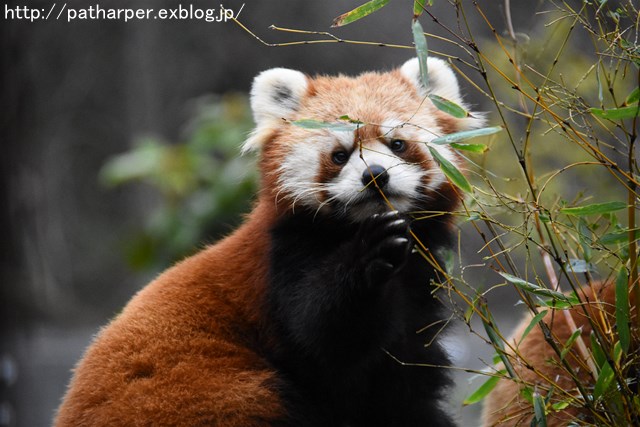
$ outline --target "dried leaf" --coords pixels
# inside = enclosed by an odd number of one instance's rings
[[[390,0],[372,0],[358,7],[335,18],[331,26],[332,27],[339,27],[344,26],[351,23],[363,18],[375,12],[385,6]]]

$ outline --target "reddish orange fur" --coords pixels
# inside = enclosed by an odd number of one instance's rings
[[[549,383],[542,380],[538,374],[525,365],[534,367],[556,384],[553,400],[563,399],[560,390],[570,391],[574,395],[578,395],[575,382],[560,365],[559,359],[545,339],[542,330],[536,325],[518,347],[518,351],[526,363],[514,358],[513,366],[519,378],[529,385],[539,384],[548,389]],[[519,394],[522,385],[510,380],[500,380],[497,386],[484,401],[484,426],[529,426],[533,417],[532,405]],[[585,314],[585,308],[591,320],[603,326],[604,330],[615,324],[615,287],[613,283],[605,283],[583,288],[582,301],[589,301],[588,305],[573,307],[569,312],[577,327],[582,329],[581,338],[589,350],[590,336],[592,329],[589,319]],[[555,339],[560,345],[561,349],[573,332],[561,310],[551,310],[544,316],[544,321],[551,329]],[[582,407],[570,406],[561,411],[551,412],[547,415],[547,426],[552,427],[565,426],[577,417],[583,420],[588,418],[588,414]],[[593,378],[575,343],[566,359],[571,365],[581,383],[593,385]],[[522,321],[508,340],[512,343],[517,343],[532,319],[529,317]]]
[[[262,426],[281,415],[282,411],[274,374],[261,356],[250,351],[246,342],[257,339],[260,305],[266,275],[264,258],[267,254],[267,231],[274,218],[270,201],[262,200],[243,226],[225,240],[180,263],[166,272],[139,293],[113,322],[99,334],[77,369],[56,421],[55,426],[143,426],[173,425]],[[206,415],[218,413],[215,421]],[[95,405],[108,400],[108,405]]]

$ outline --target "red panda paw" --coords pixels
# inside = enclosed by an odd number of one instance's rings
[[[375,214],[362,224],[358,233],[358,240],[360,249],[356,254],[359,258],[364,270],[365,277],[368,283],[373,286],[383,283],[400,270],[405,264],[413,244],[409,236],[409,221],[396,211],[380,214]]]

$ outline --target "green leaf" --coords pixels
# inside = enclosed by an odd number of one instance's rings
[[[420,23],[417,19],[414,19],[412,26],[413,39],[419,64],[420,73],[422,82],[425,89],[428,90],[429,86],[429,78],[427,61],[428,57],[428,49],[427,40],[424,34],[424,31]]]
[[[633,118],[640,115],[640,104],[636,103],[635,104],[628,106],[618,108],[606,109],[606,110],[595,108],[591,108],[590,110],[593,115],[606,119],[611,120],[617,120],[628,119]]]
[[[434,158],[438,163],[442,171],[449,179],[452,183],[465,192],[470,193],[472,192],[472,188],[470,184],[464,176],[450,161],[445,158],[433,147],[429,147],[430,152]]]
[[[618,273],[615,284],[616,288],[615,306],[616,322],[621,347],[625,354],[628,353],[631,339],[629,326],[630,320],[630,314],[628,292],[628,273],[626,267],[621,267]]]
[[[614,378],[614,372],[609,363],[605,361],[599,373],[598,378],[594,387],[593,397],[596,400],[600,399],[609,387]]]
[[[319,129],[327,129],[339,131],[353,131],[358,127],[352,123],[326,122],[310,119],[301,119],[299,120],[289,122],[294,125],[302,128],[314,130]]]
[[[532,388],[528,386],[524,386],[520,389],[519,393],[522,398],[526,401],[531,404],[533,404],[533,396],[534,392]]]
[[[486,305],[481,305],[479,309],[482,315],[481,319],[488,337],[496,350],[498,355],[503,363],[507,372],[511,378],[517,378],[517,375],[511,363],[504,350],[504,344],[502,340],[495,330],[495,322],[491,314],[487,309]]]
[[[535,417],[531,424],[540,427],[547,427],[547,421],[545,409],[545,403],[543,397],[537,392],[533,392],[533,404]]]
[[[358,125],[364,125],[364,122],[361,121],[356,119],[352,119],[350,116],[346,115],[343,115],[337,118],[340,120],[347,121],[347,122]]]
[[[430,94],[429,98],[438,109],[456,118],[464,118],[469,117],[469,113],[467,111],[457,104],[436,94]]]
[[[378,10],[385,6],[390,0],[372,0],[358,7],[335,18],[331,26],[332,27],[338,27],[346,25],[365,17]]]
[[[531,331],[542,319],[548,312],[548,310],[542,310],[537,314],[533,317],[521,336],[518,345],[522,342]]]
[[[416,19],[423,13],[425,6],[425,2],[427,6],[432,6],[432,0],[414,0],[413,12],[414,14],[414,19]]]
[[[589,263],[585,260],[579,259],[570,259],[568,267],[571,272],[575,273],[579,273],[596,272],[597,270],[593,264]]]
[[[475,153],[485,153],[488,149],[488,147],[484,144],[465,144],[451,143],[451,147],[452,147],[458,150],[467,151]]]
[[[612,202],[602,203],[575,207],[561,208],[560,212],[568,215],[581,216],[587,215],[602,214],[616,211],[621,210],[627,208],[628,205],[623,202],[616,201]]]
[[[595,401],[602,398],[612,385],[615,375],[614,371],[608,362],[605,360],[602,366],[595,385],[594,386],[593,396]],[[614,361],[618,362],[622,353],[622,349],[620,343],[616,342],[614,346]]]
[[[600,243],[604,245],[615,244],[621,244],[629,242],[629,229],[619,231],[605,234],[599,240]],[[640,230],[634,230],[634,239],[640,238],[640,233],[637,232]]]
[[[449,134],[436,138],[430,142],[430,144],[441,145],[456,143],[477,137],[489,135],[494,134],[503,130],[503,126],[496,126],[492,127],[488,127],[474,130],[464,131],[457,132]]]
[[[466,309],[465,310],[464,317],[464,321],[467,323],[469,323],[474,313],[474,308],[472,305],[468,305]]]
[[[584,258],[587,264],[591,260],[592,254],[591,247],[592,237],[592,233],[586,222],[583,218],[579,218],[578,223],[578,234],[580,245],[583,251]]]
[[[598,368],[600,368],[606,361],[606,357],[604,352],[598,341],[596,336],[593,330],[590,335],[591,352]]]
[[[569,338],[566,343],[565,343],[560,355],[560,360],[564,360],[564,359],[571,348],[576,339],[581,336],[582,332],[582,328],[580,327],[573,332]]]
[[[636,87],[628,96],[625,101],[625,105],[630,105],[639,101],[640,101],[640,87]]]
[[[600,64],[597,64],[596,69],[596,80],[598,88],[598,98],[600,103],[602,104],[603,102],[603,86],[600,77]]]
[[[540,299],[542,298],[537,297],[539,304],[542,307],[557,309],[568,309],[580,304],[581,302],[577,295],[573,292],[566,298],[568,298],[566,301],[553,298],[546,300]]]
[[[474,404],[482,400],[492,391],[503,376],[506,375],[506,370],[501,370],[495,375],[490,377],[477,389],[463,401],[463,406]]]
[[[565,409],[570,406],[570,401],[562,401],[554,403],[551,406],[554,411],[560,411]]]
[[[500,275],[513,284],[518,287],[526,291],[534,294],[540,296],[549,297],[554,300],[565,301],[565,302],[569,300],[567,296],[563,293],[533,284],[517,277],[503,272],[499,272]]]

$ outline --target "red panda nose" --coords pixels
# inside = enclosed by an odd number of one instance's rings
[[[366,186],[370,184],[375,180],[375,184],[377,184],[377,187],[382,188],[386,186],[389,181],[389,175],[386,169],[379,165],[375,164],[373,165],[369,165],[364,171],[362,175],[362,183]],[[371,188],[375,189],[375,185]]]

